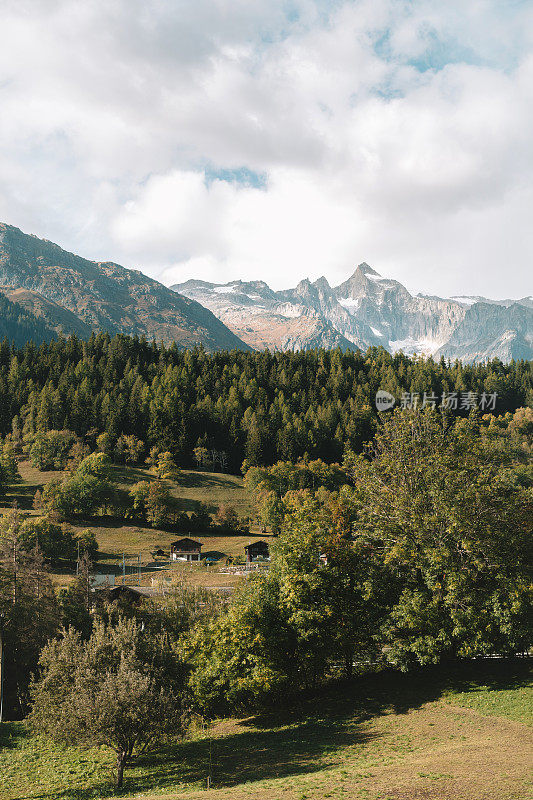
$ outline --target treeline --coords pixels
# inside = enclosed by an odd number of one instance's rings
[[[403,392],[438,397],[451,392],[497,395],[495,414],[502,414],[533,403],[533,365],[523,360],[506,365],[496,359],[487,364],[474,366],[389,354],[383,348],[371,348],[366,353],[317,350],[293,353],[244,353],[239,351],[208,354],[201,349],[181,351],[176,346],[166,347],[121,335],[114,337],[101,333],[83,341],[73,338],[17,349],[5,341],[0,346],[0,433],[29,438],[39,431],[69,430],[82,437],[91,452],[95,450],[98,436],[107,435],[106,451],[112,453],[115,443],[133,435],[145,445],[144,457],[154,445],[170,453],[180,466],[193,466],[202,454],[214,453],[213,460],[236,472],[246,458],[249,464],[269,465],[279,460],[321,459],[329,463],[340,460],[346,446],[358,453],[372,437],[376,431],[375,393],[382,388],[400,397]],[[466,417],[468,409],[456,412]]]

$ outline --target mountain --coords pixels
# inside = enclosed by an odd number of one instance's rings
[[[453,296],[451,299],[467,306],[469,306],[475,303],[483,303],[493,305],[500,305],[505,307],[509,307],[516,303],[529,308],[533,308],[533,296],[529,296],[516,300],[508,299],[498,300],[494,300],[481,296]]]
[[[472,362],[498,357],[505,361],[515,358],[531,359],[533,355],[533,301],[531,297],[516,301],[490,301],[485,298],[469,297],[444,298],[420,295],[414,296],[398,281],[382,277],[366,263],[362,263],[348,279],[336,287],[331,287],[324,276],[314,282],[304,279],[293,289],[274,291],[263,281],[217,284],[194,280],[170,287],[207,307],[236,334],[253,347],[286,350],[338,346],[344,349],[380,345],[390,351],[450,357]]]
[[[85,335],[93,329],[142,336],[166,343],[176,342],[181,348],[201,344],[208,350],[237,349],[251,350],[210,311],[191,299],[180,295],[136,270],[130,270],[112,262],[93,262],[64,250],[54,243],[24,233],[15,227],[0,223],[0,286],[3,293],[16,298],[28,309],[57,331]]]
[[[533,358],[533,298],[492,300],[479,296],[459,296],[448,299],[412,294],[398,281],[383,277],[367,264],[362,262],[347,280],[333,288],[324,276],[313,282],[306,278],[293,288],[275,292],[263,281],[234,281],[223,285],[194,279],[168,288],[136,270],[130,270],[112,262],[93,262],[64,250],[56,244],[25,233],[12,226],[0,223],[0,332],[18,343],[33,338],[35,342],[72,334],[86,339],[94,329],[142,336],[169,344],[175,341],[180,348],[202,344],[207,350],[250,349],[295,350],[319,347],[349,349],[381,345],[391,352],[418,353],[475,362],[497,357],[504,361]]]
[[[339,347],[346,349],[352,345],[329,320],[299,298],[281,298],[263,282],[247,282],[237,281],[223,286],[201,281],[192,280],[171,289],[197,301],[200,296],[205,299],[208,307],[229,329],[255,349],[278,349],[287,350],[308,349],[314,347]]]

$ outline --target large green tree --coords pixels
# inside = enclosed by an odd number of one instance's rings
[[[532,488],[517,477],[518,455],[509,444],[496,449],[489,439],[480,435],[480,420],[473,414],[468,420],[452,420],[432,411],[411,413],[399,411],[385,417],[367,458],[357,457],[351,462],[358,507],[355,533],[382,554],[398,590],[385,630],[387,660],[404,668],[414,661],[426,663],[449,657],[467,657],[481,654],[525,651],[531,644],[531,602],[533,510]]]
[[[26,549],[21,514],[17,511],[11,511],[0,520],[0,621],[3,644],[5,674],[4,679],[4,714],[13,717],[23,716],[27,706],[27,693],[30,677],[37,665],[40,651],[50,637],[56,634],[60,623],[60,614],[56,596],[45,562],[38,547]]]

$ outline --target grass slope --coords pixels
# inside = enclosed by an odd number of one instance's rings
[[[516,719],[525,703],[531,703],[531,678],[526,665],[511,669],[508,664],[477,665],[481,680],[477,685],[470,671],[443,676],[442,671],[426,670],[415,676],[387,675],[368,678],[287,711],[252,718],[221,721],[213,726],[210,738],[198,732],[191,739],[140,757],[127,773],[124,798],[181,798],[188,800],[304,800],[355,798],[370,800],[523,800],[531,797],[530,768],[533,755],[533,729]],[[82,751],[61,748],[25,732],[21,722],[1,726],[3,748],[0,752],[1,800],[83,800],[115,797],[109,784],[114,758],[105,748]],[[468,707],[472,701],[478,703],[490,695],[491,717]],[[204,790],[211,750],[215,790]]]
[[[149,585],[152,577],[160,574],[147,565],[154,561],[151,556],[159,547],[168,552],[170,543],[184,535],[152,528],[147,525],[133,525],[130,521],[107,517],[96,517],[89,520],[78,521],[70,525],[76,533],[90,528],[96,534],[101,554],[96,565],[98,571],[120,574],[123,554],[131,581],[137,581],[137,560],[140,552],[143,566],[141,577],[141,584]],[[218,507],[223,504],[233,507],[241,517],[251,514],[250,502],[241,477],[222,473],[203,472],[192,470],[183,470],[180,481],[172,486],[172,494],[177,498],[179,511],[192,512],[198,509],[201,503],[206,504],[211,513],[215,513]],[[23,480],[9,490],[0,508],[0,512],[9,510],[15,502],[24,513],[39,514],[31,508],[34,494],[51,480],[61,477],[63,473],[56,471],[39,471],[27,461],[22,461],[18,467]],[[244,546],[264,536],[256,530],[245,536],[214,535],[210,532],[195,534],[192,537],[202,542],[204,555],[244,556]],[[175,571],[185,573],[188,580],[195,585],[208,586],[234,586],[240,579],[230,575],[219,575],[216,567],[209,568],[196,566],[176,565]],[[136,482],[154,478],[147,469],[137,467],[122,467],[114,466],[112,473],[118,492],[127,492]],[[66,565],[52,575],[57,585],[66,585],[73,579],[74,565]]]

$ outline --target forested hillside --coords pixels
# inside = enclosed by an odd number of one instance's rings
[[[84,437],[93,450],[98,434],[109,433],[108,452],[121,434],[135,434],[144,444],[169,450],[182,467],[194,462],[194,450],[200,448],[223,453],[228,470],[239,470],[245,457],[250,464],[270,464],[279,459],[296,460],[306,454],[331,462],[340,459],[347,444],[358,453],[375,432],[376,415],[374,400],[377,389],[386,389],[398,397],[404,392],[432,395],[439,399],[444,392],[496,393],[495,413],[499,415],[533,403],[533,366],[523,360],[505,365],[497,359],[483,365],[468,366],[396,354],[392,356],[381,348],[370,348],[367,353],[318,350],[294,353],[267,353],[223,352],[209,355],[202,349],[183,351],[120,335],[99,334],[84,342],[74,338],[16,349],[5,341],[0,347],[0,429],[3,434],[30,435],[38,430],[68,429]],[[468,408],[455,412],[467,416]]]
[[[31,341],[39,343],[57,338],[56,333],[44,322],[23,308],[18,303],[9,301],[3,294],[0,294],[0,338],[6,338],[17,347],[23,347],[26,342]]]

